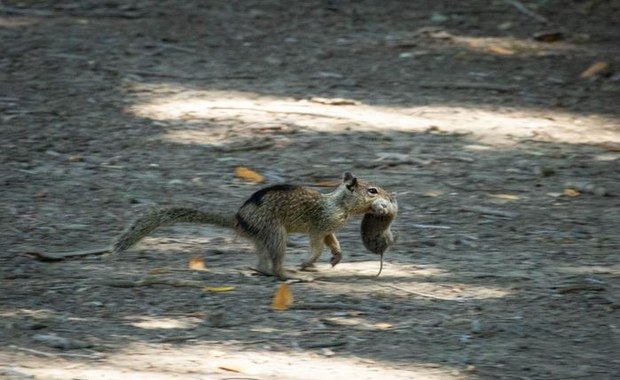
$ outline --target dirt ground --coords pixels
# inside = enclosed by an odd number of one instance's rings
[[[22,1],[0,1],[0,161],[0,379],[620,379],[620,106],[620,2],[616,0],[530,1],[156,1],[150,0]],[[400,211],[394,227],[400,239],[387,254],[383,274],[377,278],[378,258],[364,250],[359,237],[359,219],[353,219],[339,234],[344,253],[343,263],[331,269],[325,252],[313,282],[290,284],[295,300],[292,310],[272,312],[272,296],[281,283],[248,270],[255,262],[250,244],[232,232],[211,226],[179,225],[163,228],[117,259],[95,255],[52,262],[40,260],[36,253],[79,250],[108,244],[135,217],[152,205],[178,205],[232,211],[261,186],[282,182],[302,183],[326,191],[347,170],[397,193]],[[306,255],[307,240],[292,236],[286,266],[296,268]],[[267,177],[261,185],[234,176],[236,167],[245,166]],[[188,261],[196,255],[205,261],[208,271],[188,270]]]

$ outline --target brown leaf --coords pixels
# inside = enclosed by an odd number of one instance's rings
[[[236,177],[251,181],[258,183],[264,182],[265,178],[260,174],[246,167],[240,166],[238,166],[235,170],[235,175]]]
[[[206,266],[204,261],[201,257],[197,256],[195,256],[190,259],[189,264],[189,269],[194,270],[199,270],[204,271],[206,270]]]
[[[571,197],[576,197],[580,195],[580,192],[572,188],[567,188],[563,190],[563,194],[566,196]]]
[[[293,303],[293,295],[288,284],[284,282],[278,289],[274,295],[273,300],[272,309],[278,311],[284,311],[290,308]]]
[[[506,56],[515,54],[515,51],[511,49],[506,48],[499,46],[492,46],[487,49],[489,53],[491,53],[499,55],[504,55]]]
[[[589,78],[596,75],[603,74],[604,74],[610,70],[610,66],[607,62],[601,61],[597,61],[591,65],[585,70],[580,74],[580,78]]]

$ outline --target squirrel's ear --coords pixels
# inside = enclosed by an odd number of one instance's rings
[[[345,172],[343,175],[343,182],[348,189],[352,191],[355,186],[356,186],[358,182],[356,177],[355,177],[349,172]]]

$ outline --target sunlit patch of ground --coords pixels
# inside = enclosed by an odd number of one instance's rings
[[[65,358],[39,358],[32,356],[11,354],[9,359],[14,359],[13,366],[3,362],[4,368],[0,371],[34,375],[38,378],[47,379],[75,379],[92,380],[113,379],[126,380],[149,379],[163,380],[176,379],[275,379],[282,380],[347,379],[370,380],[374,379],[391,380],[420,379],[436,380],[463,379],[468,375],[451,368],[430,364],[402,365],[398,366],[380,361],[349,357],[340,357],[326,350],[321,353],[306,353],[291,348],[275,347],[264,344],[257,349],[237,348],[232,344],[226,345],[202,343],[195,343],[190,346],[176,347],[172,345],[156,345],[142,344],[130,345],[121,351],[107,355],[105,359],[95,362],[87,362]]]
[[[431,299],[439,299],[449,301],[459,301],[475,299],[489,299],[506,297],[514,293],[510,289],[491,286],[483,286],[445,281],[440,282],[424,280],[430,278],[442,278],[450,273],[439,268],[432,268],[428,267],[420,269],[406,265],[385,263],[383,270],[379,278],[375,278],[379,267],[378,261],[360,261],[362,262],[345,263],[339,264],[337,268],[332,269],[327,265],[321,265],[317,266],[320,271],[318,275],[323,281],[328,281],[332,278],[341,282],[345,277],[355,278],[359,281],[364,278],[369,279],[357,290],[353,287],[330,287],[330,292],[342,295],[373,292],[406,297],[414,296]]]
[[[237,120],[251,126],[261,127],[277,124],[290,124],[316,131],[334,132],[348,130],[365,131],[386,129],[400,131],[439,131],[449,133],[471,134],[483,144],[508,145],[527,139],[560,143],[582,143],[594,144],[606,142],[620,143],[620,134],[616,132],[618,120],[612,117],[580,115],[556,110],[530,108],[493,110],[463,105],[446,106],[390,107],[362,104],[332,105],[306,100],[282,99],[241,92],[197,91],[188,91],[175,87],[167,90],[165,95],[139,99],[127,110],[135,115],[163,122],[175,122],[176,128],[164,133],[163,138],[177,143],[200,144],[220,144],[224,136],[214,133],[213,129],[200,124],[208,121],[214,124],[221,120]],[[188,128],[179,128],[178,122],[188,122]],[[141,87],[135,84],[136,91]]]

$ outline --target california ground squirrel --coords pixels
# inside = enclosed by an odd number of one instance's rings
[[[395,197],[391,196],[387,199],[376,199],[372,205],[373,213],[366,213],[362,219],[361,228],[361,235],[364,246],[370,251],[380,255],[380,268],[377,277],[381,274],[383,263],[383,255],[388,248],[393,245],[396,239],[390,228],[392,223],[395,218],[398,211],[398,206]]]
[[[332,255],[330,262],[334,267],[341,259],[341,250],[335,232],[342,227],[350,216],[371,213],[384,213],[388,209],[376,206],[390,203],[391,196],[383,189],[356,178],[347,171],[343,176],[341,184],[331,193],[323,194],[308,187],[285,184],[276,185],[259,190],[249,197],[234,215],[221,214],[186,208],[165,208],[152,210],[135,221],[113,244],[113,253],[124,251],[159,227],[181,222],[194,223],[207,223],[235,229],[254,242],[258,258],[257,270],[262,273],[276,276],[282,279],[294,277],[286,274],[283,265],[286,252],[287,234],[292,233],[306,233],[310,240],[310,257],[301,265],[302,269],[312,268],[322,252],[323,244],[330,248]]]

